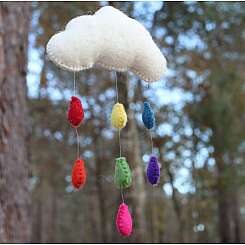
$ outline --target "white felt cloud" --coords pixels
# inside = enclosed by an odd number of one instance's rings
[[[120,11],[110,6],[105,6],[98,11],[93,15],[85,15],[72,19],[67,25],[65,30],[54,35],[49,41],[47,45],[47,52],[50,58],[55,64],[64,69],[71,72],[75,71],[79,71],[90,68],[95,64],[107,69],[119,71],[132,71],[141,79],[148,82],[153,82],[162,78],[166,70],[166,59],[154,42],[148,31],[137,21],[128,17]]]

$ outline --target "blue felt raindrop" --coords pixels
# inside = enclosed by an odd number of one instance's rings
[[[155,123],[155,119],[154,114],[148,102],[144,102],[144,108],[142,114],[142,119],[145,127],[149,130],[153,128]]]

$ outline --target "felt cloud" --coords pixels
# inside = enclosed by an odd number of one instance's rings
[[[114,70],[121,72],[126,71],[132,71],[141,79],[148,82],[153,82],[162,78],[166,70],[166,59],[154,42],[149,32],[137,21],[128,17],[120,11],[110,6],[105,6],[98,11],[93,15],[86,15],[75,18],[70,21],[64,30],[54,35],[49,41],[47,45],[47,52],[51,60],[58,66],[70,72],[79,71],[90,68],[95,64],[107,69]]]

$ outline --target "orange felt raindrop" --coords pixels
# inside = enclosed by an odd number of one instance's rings
[[[72,175],[72,182],[74,187],[78,189],[79,189],[84,185],[86,178],[86,174],[85,170],[84,163],[81,159],[80,157],[79,159],[77,159],[75,164],[73,168]]]

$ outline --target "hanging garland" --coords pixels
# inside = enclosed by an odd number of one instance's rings
[[[147,170],[147,179],[149,183],[153,185],[153,186],[158,184],[160,176],[160,170],[156,155],[151,157],[150,159]],[[144,108],[142,114],[142,120],[146,129],[149,130],[150,130],[152,145],[152,154],[153,156],[153,145],[151,129],[154,127],[155,123],[155,117],[153,112],[148,102],[144,102]]]
[[[79,189],[83,186],[86,180],[86,174],[85,170],[84,163],[79,156],[79,139],[77,131],[77,128],[80,124],[84,118],[84,113],[81,102],[78,97],[72,96],[71,98],[70,105],[68,113],[68,120],[70,123],[75,129],[77,136],[77,142],[78,146],[77,151],[77,159],[72,172],[72,183],[74,187],[74,188]],[[74,74],[74,95],[75,93],[75,72]]]
[[[62,31],[52,36],[47,45],[47,52],[50,58],[56,65],[69,72],[74,72],[74,96],[75,94],[75,73],[87,69],[91,68],[94,64],[107,69],[120,72],[127,71],[132,71],[141,79],[148,82],[156,82],[164,76],[166,69],[166,60],[159,49],[154,42],[149,32],[137,21],[128,17],[120,11],[110,6],[104,6],[93,15],[80,16],[69,21],[64,31]],[[123,105],[118,102],[118,89],[117,92],[117,102],[114,106],[111,115],[111,123],[116,130],[118,130],[119,136],[120,156],[116,160],[114,180],[116,185],[121,191],[123,203],[120,205],[117,216],[116,223],[119,233],[124,236],[130,236],[132,229],[132,219],[128,207],[124,204],[123,189],[129,187],[132,181],[129,164],[126,162],[126,158],[121,156],[121,145],[120,130],[126,126],[127,120],[127,116]],[[72,96],[68,116],[68,120],[75,129],[77,137],[77,159],[72,172],[72,181],[74,188],[79,189],[85,184],[86,178],[84,163],[79,156],[79,140],[77,128],[81,123],[84,117],[84,114],[81,102],[78,97]],[[147,170],[147,180],[153,185],[157,185],[160,175],[159,165],[156,156],[153,156],[153,142],[151,133],[152,149],[152,155]],[[149,103],[145,101],[142,116],[142,120],[146,129],[151,131],[155,124],[155,117]]]

